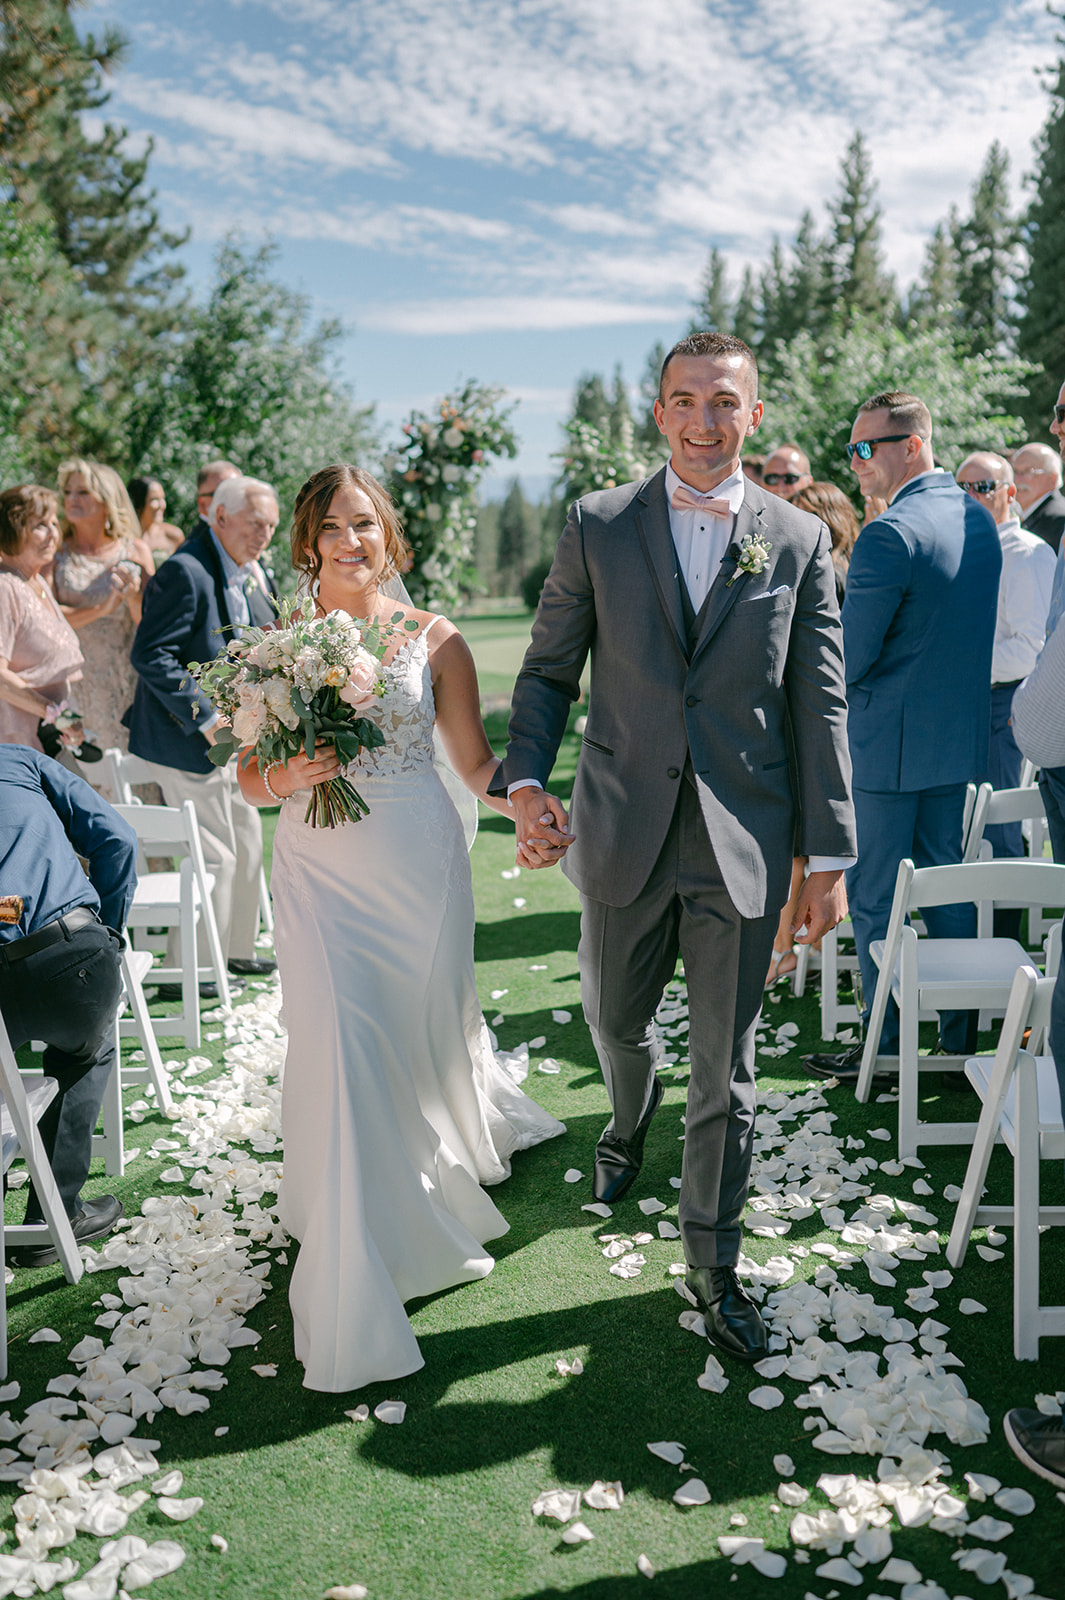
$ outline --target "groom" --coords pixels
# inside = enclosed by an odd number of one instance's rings
[[[649,479],[586,496],[572,507],[536,614],[531,643],[515,687],[507,753],[493,792],[510,794],[522,861],[542,867],[560,859],[583,897],[579,961],[584,1005],[614,1114],[596,1150],[594,1195],[607,1203],[621,1199],[639,1173],[645,1135],[663,1092],[655,1073],[651,1023],[680,954],[688,987],[691,1062],[679,1213],[691,1290],[715,1345],[749,1362],[766,1354],[765,1327],[736,1276],[755,1118],[754,1037],[779,910],[787,898],[793,853],[811,857],[795,923],[812,940],[837,923],[845,908],[841,869],[855,857],[840,630],[828,531],[823,524],[743,477],[739,452],[762,418],[754,353],[732,335],[693,333],[666,356],[654,416],[671,449],[670,463]],[[589,651],[592,661],[590,702],[573,796],[574,834],[559,799],[544,792]]]

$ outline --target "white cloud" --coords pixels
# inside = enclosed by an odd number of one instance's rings
[[[480,333],[499,331],[553,330],[626,324],[674,323],[687,310],[683,305],[607,300],[597,297],[531,296],[492,296],[386,303],[364,308],[358,320],[364,328],[395,333],[427,335]]]

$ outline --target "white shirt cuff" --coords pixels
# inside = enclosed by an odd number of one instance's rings
[[[845,870],[856,864],[857,857],[810,856],[808,862],[808,872],[835,872]]]
[[[538,780],[531,779],[514,781],[508,785],[507,792],[508,801],[517,790],[528,787],[533,787],[539,789],[543,787]]]
[[[218,724],[221,719],[219,712],[215,711],[206,721],[197,723],[197,731],[204,733],[213,728]]]

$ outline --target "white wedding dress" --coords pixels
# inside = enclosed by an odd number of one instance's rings
[[[413,1372],[424,1364],[403,1303],[490,1273],[494,1261],[482,1246],[509,1227],[482,1187],[508,1177],[511,1153],[564,1132],[564,1127],[524,1094],[494,1055],[474,987],[472,877],[460,819],[433,765],[434,705],[427,642],[432,623],[400,647],[385,673],[387,692],[369,710],[387,742],[346,770],[371,808],[368,818],[330,830],[305,824],[306,793],[285,802],[275,836],[272,875],[276,946],[289,1040],[283,1088],[283,1175],[279,1208],[284,1227],[301,1243],[290,1289],[296,1352],[310,1389],[339,1393]]]

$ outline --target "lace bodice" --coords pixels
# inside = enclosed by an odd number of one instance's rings
[[[435,706],[427,641],[429,633],[438,619],[434,618],[414,637],[401,643],[391,661],[381,670],[386,686],[384,695],[371,703],[362,714],[379,726],[387,741],[384,746],[372,751],[362,750],[357,760],[345,769],[350,775],[375,775],[391,777],[432,766],[434,760],[433,741]]]

